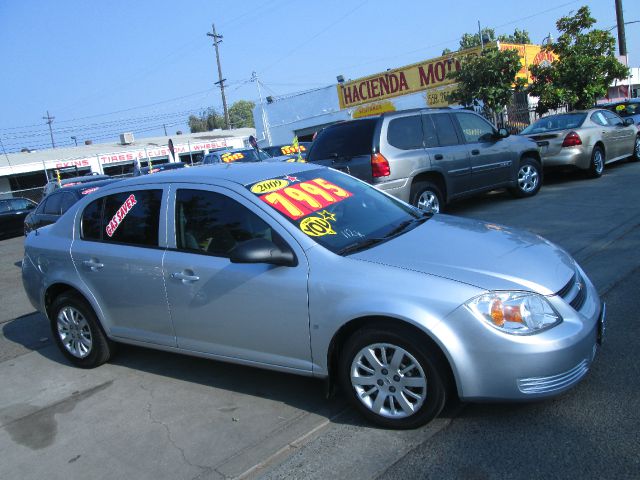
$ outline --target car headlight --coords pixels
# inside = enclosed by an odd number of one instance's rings
[[[516,335],[524,335],[536,333],[558,324],[562,321],[562,317],[555,310],[544,296],[535,293],[512,291],[497,291],[483,294],[468,301],[465,305],[477,318],[486,322],[493,327],[503,332]]]

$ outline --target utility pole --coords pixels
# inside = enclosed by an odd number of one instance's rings
[[[52,126],[51,126],[55,117],[51,117],[48,111],[47,110],[47,115],[46,117],[42,117],[42,119],[46,120],[46,122],[49,126],[50,133],[52,146],[55,150],[55,144],[53,135],[52,130]]]
[[[485,49],[484,48],[484,45],[481,26],[479,19],[478,21],[478,25],[479,35],[481,50]]]
[[[260,102],[262,117],[263,128],[268,145],[272,146],[271,136],[270,131],[267,114],[265,110],[261,92],[260,83],[257,73],[254,71],[252,74],[251,81],[256,83],[258,90]]]
[[[166,124],[163,124],[164,132],[165,136],[168,136],[166,126]]]
[[[625,28],[624,20],[623,15],[622,0],[615,0],[616,15],[617,19],[618,42],[619,48],[619,52],[620,56],[626,57],[627,53],[626,45]]]
[[[208,31],[207,35],[213,38],[216,56],[219,79],[219,81],[214,83],[219,85],[221,91],[226,129],[230,129],[230,122],[224,89],[224,83],[227,79],[222,78],[222,72],[218,45],[222,42],[223,36],[216,33],[215,26],[216,25],[212,24],[212,31],[210,34]]]

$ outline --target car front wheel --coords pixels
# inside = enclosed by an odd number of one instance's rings
[[[76,366],[83,368],[94,368],[106,362],[111,356],[114,346],[112,342],[106,337],[92,308],[83,298],[76,294],[65,293],[55,299],[50,309],[50,318],[52,333],[57,345],[66,358]]]
[[[523,158],[518,169],[517,182],[517,186],[509,190],[515,197],[522,198],[533,196],[537,194],[541,187],[542,181],[542,170],[540,162],[534,158]]]
[[[635,140],[633,153],[631,157],[631,160],[635,162],[640,161],[640,136],[637,136]]]
[[[340,357],[339,380],[342,388],[349,397],[351,402],[368,420],[383,427],[401,429],[417,428],[427,423],[440,413],[446,402],[446,391],[444,379],[444,370],[437,355],[408,332],[404,335],[384,330],[374,329],[365,329],[356,332],[347,342]]]

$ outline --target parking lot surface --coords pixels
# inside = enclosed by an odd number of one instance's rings
[[[122,347],[112,362],[92,371],[72,368],[52,343],[44,316],[34,313],[22,290],[19,265],[22,255],[22,237],[0,242],[0,453],[0,478],[152,478],[156,479],[260,477],[271,478],[399,478],[505,478],[578,477],[636,478],[640,467],[640,394],[637,384],[640,373],[636,355],[640,330],[637,320],[640,297],[640,163],[623,163],[609,167],[598,181],[558,173],[550,176],[537,197],[514,201],[505,193],[493,193],[451,205],[449,213],[520,227],[538,233],[568,250],[581,264],[608,303],[608,327],[605,342],[589,374],[576,388],[555,400],[515,405],[465,405],[453,401],[441,417],[422,429],[399,432],[374,428],[364,423],[340,396],[326,401],[322,383],[310,379],[132,347]]]

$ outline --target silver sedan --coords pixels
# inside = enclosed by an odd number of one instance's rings
[[[531,400],[560,394],[575,385],[588,372],[604,330],[604,307],[587,276],[566,252],[540,237],[501,226],[449,216],[427,214],[339,171],[303,164],[266,163],[217,165],[125,180],[106,187],[75,204],[56,224],[35,230],[26,237],[22,273],[25,290],[33,305],[48,316],[57,345],[68,359],[80,368],[96,367],[110,359],[116,341],[320,378],[339,386],[368,420],[389,428],[412,428],[425,424],[440,412],[452,390],[465,400]]]
[[[623,119],[613,112],[602,108],[546,116],[538,120],[523,130],[521,134],[537,142],[542,157],[543,167],[572,166],[587,171],[591,177],[600,177],[604,170],[605,164],[628,158],[636,161],[640,160],[640,132],[632,119]]]

